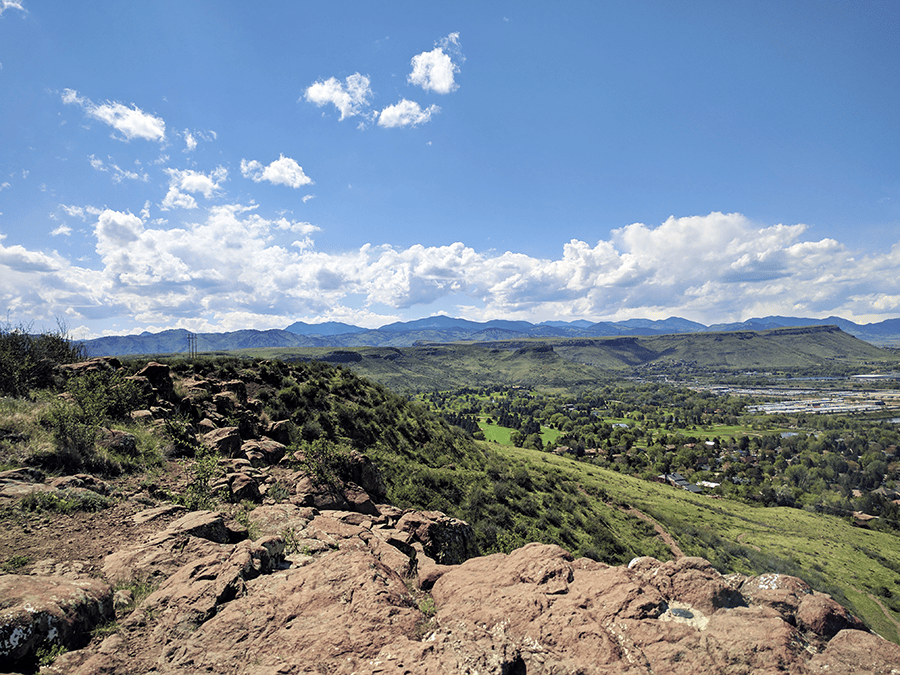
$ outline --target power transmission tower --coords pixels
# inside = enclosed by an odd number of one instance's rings
[[[188,355],[191,360],[195,359],[197,355],[197,335],[193,333],[188,333],[187,339],[188,343]]]

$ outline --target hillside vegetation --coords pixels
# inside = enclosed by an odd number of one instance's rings
[[[325,476],[355,449],[366,454],[382,472],[387,486],[387,497],[395,506],[439,510],[472,523],[479,552],[510,551],[530,541],[558,544],[576,554],[619,565],[643,554],[666,560],[679,552],[707,557],[723,572],[785,572],[802,577],[815,589],[833,594],[882,635],[900,642],[900,614],[894,604],[900,593],[900,548],[893,534],[857,530],[839,518],[794,509],[755,508],[740,502],[693,495],[604,468],[533,450],[478,442],[424,407],[358,376],[346,367],[320,362],[203,358],[171,361],[173,412],[135,420],[127,412],[147,405],[147,393],[126,377],[146,365],[137,361],[88,373],[56,368],[46,385],[2,400],[0,407],[0,469],[34,465],[59,474],[85,471],[185,503],[252,510],[255,504],[230,505],[211,488],[217,478],[217,458],[198,443],[203,411],[236,428],[248,439],[276,421],[290,420],[293,426],[287,456],[303,457]],[[414,348],[444,362],[443,383],[501,362],[505,377],[568,383],[563,374],[587,369],[541,344],[504,349],[461,346]],[[88,503],[49,504],[36,499],[8,507],[4,517],[20,523],[46,510],[100,510],[118,498],[114,494]],[[246,391],[246,404],[234,407],[235,394],[211,394],[199,384],[213,379],[228,385],[228,392]],[[133,446],[111,446],[102,441],[110,429],[124,429],[136,439]],[[619,340],[596,348],[605,353],[646,354],[647,345],[626,349]],[[388,351],[377,358],[341,354],[350,366],[371,360],[382,365],[396,362]],[[5,570],[23,565],[16,552],[5,547]],[[826,330],[831,351],[848,342]],[[454,358],[465,360],[461,372],[450,367]]]
[[[578,554],[613,563],[627,562],[632,556],[647,554],[666,559],[669,553],[643,521],[602,505],[604,495],[587,493],[573,477],[535,467],[511,463],[421,406],[361,378],[345,368],[318,362],[288,364],[276,361],[251,362],[226,358],[173,362],[175,397],[184,397],[176,414],[163,417],[162,422],[128,420],[128,411],[147,405],[142,393],[126,375],[138,372],[145,364],[135,360],[120,370],[100,370],[81,374],[58,371],[59,389],[30,390],[29,397],[0,399],[0,467],[8,469],[31,465],[58,474],[88,472],[104,477],[180,472],[186,461],[192,484],[179,489],[194,489],[214,482],[209,456],[200,452],[197,410],[206,405],[220,406],[220,417],[250,439],[271,421],[288,420],[294,424],[289,450],[335,463],[354,449],[366,453],[386,478],[388,500],[398,507],[438,510],[471,523],[479,552],[506,551],[533,539],[561,545]],[[195,383],[213,378],[225,382],[241,382],[251,400],[257,400],[258,413],[229,409],[223,399],[212,401]],[[110,428],[122,430],[136,438],[133,448],[111,448],[102,442]],[[181,495],[174,491],[172,497],[206,505],[215,495]]]

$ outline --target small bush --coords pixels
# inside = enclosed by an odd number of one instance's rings
[[[334,490],[339,490],[341,482],[341,476],[347,468],[349,449],[342,444],[334,443],[321,439],[317,439],[311,442],[302,443],[300,448],[304,457],[301,468],[316,485]]]
[[[277,503],[285,502],[289,498],[290,494],[288,486],[284,482],[278,481],[267,490],[265,496],[272,499]]]
[[[262,534],[260,527],[250,519],[250,514],[256,507],[255,503],[245,500],[239,504],[233,515],[236,522],[246,528],[249,539],[254,540],[258,539]]]
[[[202,454],[203,448],[197,439],[196,434],[192,426],[188,420],[182,417],[164,418],[165,429],[172,443],[172,447],[171,456],[182,457],[193,457],[198,454]]]
[[[49,512],[65,514],[76,512],[97,512],[111,505],[111,501],[108,497],[86,490],[66,490],[62,491],[33,492],[19,499],[19,510],[27,512]]]
[[[189,481],[183,493],[173,497],[174,501],[192,510],[210,510],[215,509],[220,501],[212,486],[214,479],[221,474],[221,470],[218,466],[218,455],[208,452],[202,452],[193,460],[183,460],[183,464],[189,476]]]
[[[25,555],[14,555],[1,564],[0,565],[0,569],[4,573],[11,574],[28,565],[31,561],[29,556]]]
[[[45,667],[51,666],[58,657],[68,652],[68,648],[61,644],[45,644],[38,648],[35,655],[38,666]]]
[[[85,469],[109,475],[121,474],[121,464],[107,452],[97,451],[96,444],[102,428],[112,420],[121,420],[127,418],[129,412],[142,404],[142,395],[136,383],[126,379],[121,372],[100,371],[88,373],[71,378],[67,383],[65,395],[52,402],[43,422],[51,430],[57,451],[34,457],[38,462],[47,468],[69,472]]]

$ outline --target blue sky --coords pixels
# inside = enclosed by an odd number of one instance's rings
[[[199,331],[283,327],[295,321],[343,321],[369,327],[441,313],[473,319],[610,320],[679,316],[709,324],[774,314],[876,321],[900,315],[900,2],[853,2],[452,2],[147,2],[0,0],[0,307],[9,322],[52,327],[60,318],[79,338],[181,327]]]

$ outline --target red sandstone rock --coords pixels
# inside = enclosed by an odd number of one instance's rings
[[[237,457],[240,453],[242,441],[239,431],[237,427],[221,427],[204,434],[201,438],[202,443],[215,453],[225,457]]]
[[[106,584],[96,579],[73,580],[50,576],[45,577],[10,575],[0,574],[0,663],[11,666],[31,656],[39,646],[50,647],[60,645],[70,648],[80,647],[87,642],[91,628],[113,617],[112,589]]]
[[[249,457],[250,453],[257,453],[261,458],[260,462],[253,466],[269,466],[278,464],[285,454],[286,447],[283,444],[271,439],[265,438],[258,440],[252,440],[244,442],[241,447],[241,453]]]

